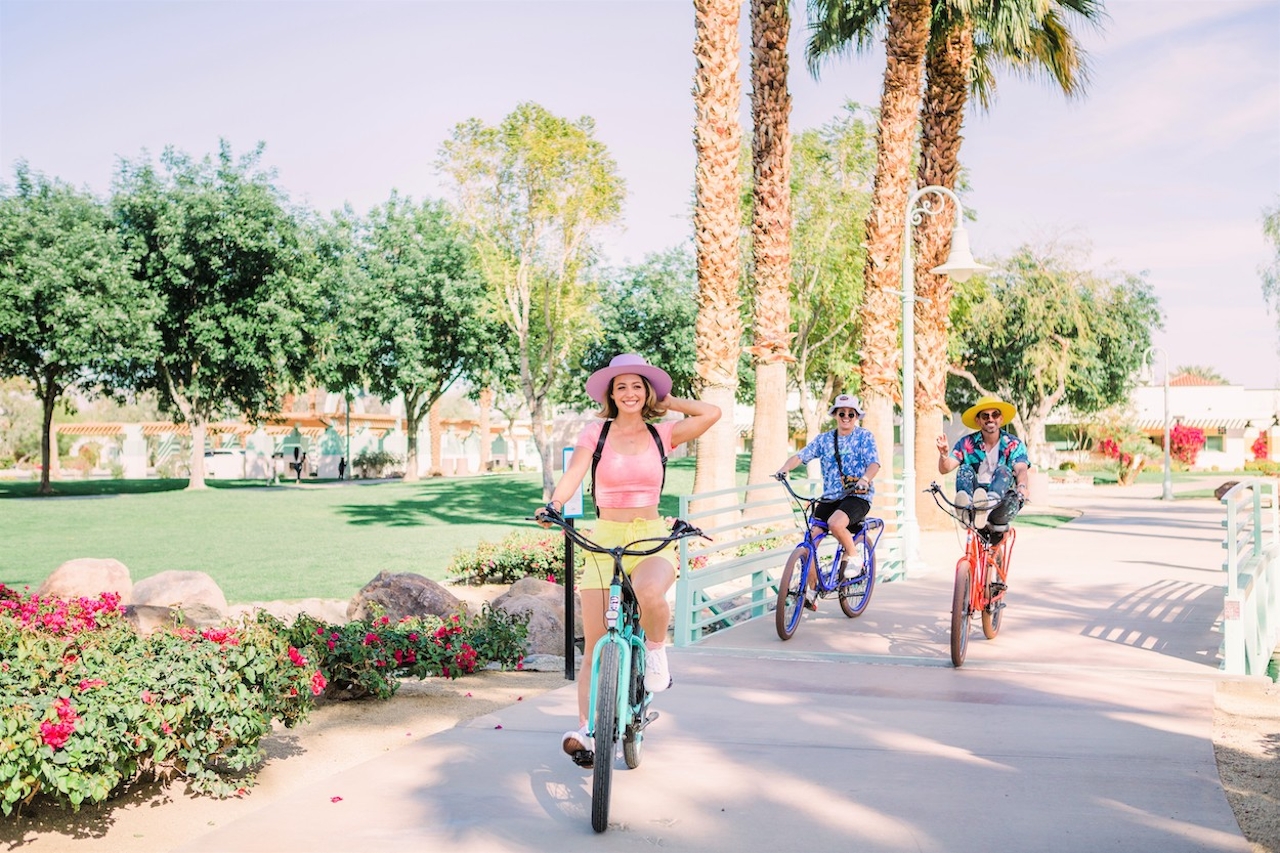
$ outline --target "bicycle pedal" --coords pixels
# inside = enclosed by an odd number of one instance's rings
[[[1007,590],[1007,585],[999,581],[994,581],[990,583],[990,596],[993,598],[1002,594]]]
[[[584,769],[592,769],[594,766],[594,751],[583,749],[574,752],[570,756],[574,764]]]
[[[659,713],[655,711],[650,711],[642,720],[639,727],[641,731],[659,718]]]

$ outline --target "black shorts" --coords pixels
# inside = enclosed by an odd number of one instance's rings
[[[819,501],[815,508],[814,517],[825,522],[838,510],[842,511],[849,517],[849,530],[856,532],[860,523],[867,515],[870,509],[870,503],[864,498],[853,496],[848,496],[840,501]]]

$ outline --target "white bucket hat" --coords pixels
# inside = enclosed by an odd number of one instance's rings
[[[859,418],[863,416],[864,410],[860,402],[859,398],[853,395],[841,394],[835,398],[829,410],[829,415],[834,415],[837,410],[843,408],[853,409]]]

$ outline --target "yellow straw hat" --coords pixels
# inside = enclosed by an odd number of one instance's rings
[[[984,396],[964,412],[961,419],[964,425],[972,429],[981,429],[976,417],[979,412],[994,409],[1000,410],[1004,422],[1006,424],[1012,421],[1016,414],[1016,410],[1012,405],[992,396]]]

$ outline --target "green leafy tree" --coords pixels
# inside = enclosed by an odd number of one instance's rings
[[[1026,441],[1034,464],[1043,445],[1044,425],[1055,406],[1065,405],[1082,415],[1094,414],[1126,399],[1142,366],[1143,353],[1150,344],[1152,330],[1161,326],[1160,308],[1149,282],[1130,274],[1103,275],[1082,269],[1069,252],[1054,246],[1040,249],[1024,245],[994,271],[958,287],[952,315],[953,329],[948,403],[954,411],[967,407],[976,395],[994,394],[1012,403],[1017,410],[1016,430]]]
[[[551,447],[546,429],[559,379],[574,346],[595,324],[589,312],[595,296],[590,277],[596,250],[594,239],[601,229],[618,221],[626,188],[605,146],[594,136],[594,122],[586,117],[573,121],[557,117],[536,103],[522,103],[496,127],[475,118],[459,124],[441,149],[437,165],[456,188],[460,219],[468,227],[491,293],[491,311],[509,329],[518,354],[518,375],[543,467],[544,492],[549,495],[553,485]]]
[[[350,306],[365,373],[371,392],[386,399],[401,395],[405,405],[408,441],[406,480],[419,479],[418,432],[431,407],[455,381],[486,358],[493,336],[486,314],[486,286],[469,243],[461,237],[442,203],[429,201],[418,204],[394,194],[388,202],[371,211],[356,242],[359,262]]]
[[[315,255],[284,195],[274,184],[274,174],[260,166],[263,145],[238,159],[224,140],[216,156],[197,160],[172,148],[165,149],[158,171],[147,159],[121,162],[117,176],[114,203],[118,224],[136,255],[135,278],[160,300],[161,310],[155,325],[160,341],[157,357],[122,380],[135,389],[155,389],[165,409],[190,426],[192,440],[190,489],[204,488],[204,448],[207,423],[232,409],[252,421],[279,407],[284,391],[303,376],[310,362],[317,325],[314,279]]]
[[[824,126],[797,134],[794,144],[792,182],[793,239],[792,310],[795,334],[791,350],[795,358],[790,377],[792,387],[798,389],[807,437],[816,435],[827,416],[827,403],[836,393],[855,389],[862,324],[857,309],[861,303],[865,262],[864,227],[869,212],[875,160],[874,122],[865,109],[850,101],[842,113]]]
[[[582,350],[575,369],[567,375],[562,394],[563,400],[585,407],[595,407],[595,403],[586,396],[584,386],[587,375],[608,363],[613,356],[626,352],[639,353],[651,362],[660,365],[671,375],[675,396],[691,396],[696,383],[694,335],[697,314],[695,265],[691,252],[684,246],[647,256],[641,263],[627,267],[609,278],[602,286],[598,313],[601,330],[599,336],[589,341]]]
[[[1264,236],[1271,246],[1273,256],[1270,261],[1259,269],[1264,297],[1268,300],[1277,321],[1277,329],[1280,333],[1280,197],[1274,207],[1264,210],[1263,225]]]
[[[147,358],[155,339],[148,325],[155,313],[155,300],[130,274],[129,265],[107,207],[92,196],[55,179],[49,179],[21,164],[16,167],[14,186],[0,194],[0,376],[21,376],[30,382],[41,405],[40,450],[42,465],[39,494],[50,494],[50,457],[57,452],[50,439],[55,407],[66,392],[74,387],[91,394],[105,376],[125,370]]]

